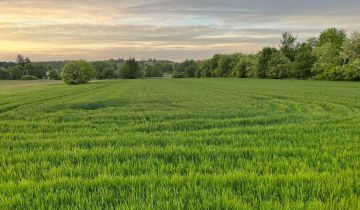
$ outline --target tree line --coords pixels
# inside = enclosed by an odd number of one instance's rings
[[[11,62],[7,63],[8,62],[1,62],[0,65],[0,79],[7,80],[11,79],[14,80],[20,80],[18,79],[26,80],[30,80],[42,78],[46,78],[50,72],[52,77],[55,73],[57,77],[61,77],[56,73],[54,69],[49,67],[31,62],[31,60],[27,57],[21,56],[23,55],[18,55],[15,63]]]
[[[292,33],[286,32],[282,34],[279,47],[264,47],[261,51],[254,55],[249,55],[238,53],[230,55],[216,54],[212,58],[198,61],[188,60],[174,66],[174,77],[180,78],[187,77],[242,77],[240,78],[252,77],[276,79],[284,79],[288,78],[303,79],[342,80],[360,80],[360,32],[355,32],[348,38],[345,31],[334,28],[330,28],[322,32],[319,37],[310,38],[304,42],[297,42],[297,38]]]
[[[152,59],[145,61],[136,61],[135,58],[130,58],[127,60],[122,60],[121,64],[111,61],[98,61],[94,62],[80,61],[75,61],[69,62],[65,64],[61,71],[61,76],[64,81],[69,84],[77,84],[89,82],[88,81],[93,78],[100,79],[114,79],[118,78],[127,79],[133,79],[149,77],[162,77],[164,73],[168,73],[173,71],[173,62],[167,61],[159,61]]]
[[[58,80],[63,79],[70,84],[84,83],[92,79],[114,79],[119,78],[128,79],[132,79],[148,77],[162,77],[164,73],[172,73],[174,62],[170,61],[152,59],[137,61],[133,58],[129,58],[128,60],[120,59],[113,59],[102,61],[87,62],[83,60],[75,61],[60,61],[38,62],[32,62],[29,58],[22,55],[18,55],[16,61],[17,62],[0,62],[0,80],[28,80],[45,79]]]

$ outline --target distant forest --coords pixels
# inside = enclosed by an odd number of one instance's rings
[[[73,61],[59,61],[37,62],[33,62],[28,58],[22,55],[18,55],[15,62],[0,62],[0,80],[17,80],[22,79],[27,80],[29,75],[33,79],[45,79],[60,80],[62,71],[64,66]],[[109,79],[122,78],[127,79],[127,75],[124,74],[123,69],[127,61],[131,61],[135,60],[131,58],[127,60],[121,58],[119,59],[114,59],[99,61],[88,62],[95,70],[94,78],[99,79]],[[151,59],[145,60],[135,61],[139,68],[139,70],[135,69],[130,69],[130,71],[136,71],[136,78],[147,77],[162,77],[166,73],[173,75],[173,67],[177,64],[171,61]]]
[[[133,59],[126,60],[122,59],[90,62],[95,72],[93,77],[97,79],[130,78],[161,77],[165,74],[171,75],[175,78],[208,77],[236,77],[245,78],[250,77],[257,78],[286,79],[290,78],[297,79],[345,80],[356,81],[360,80],[360,32],[354,32],[348,37],[345,31],[335,28],[329,28],[321,33],[319,37],[312,37],[304,42],[298,42],[296,36],[289,32],[284,32],[281,39],[278,47],[265,47],[259,52],[251,55],[239,53],[229,55],[221,54],[216,54],[212,58],[203,60],[188,60],[181,62],[164,61],[152,59],[148,60],[136,61]],[[36,79],[38,78],[61,79],[61,72],[67,61],[39,62],[32,62],[29,58],[19,55],[16,62],[0,62],[0,79]],[[132,62],[137,62],[134,66]]]

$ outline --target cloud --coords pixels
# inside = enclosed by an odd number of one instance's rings
[[[144,58],[155,57],[163,59],[182,60],[186,58],[203,58],[219,52],[229,53],[234,52],[255,52],[265,45],[277,45],[282,31],[293,31],[301,40],[314,36],[326,28],[333,26],[339,27],[351,31],[358,29],[360,3],[354,0],[340,1],[332,0],[304,1],[292,0],[190,0],[106,0],[102,1],[94,0],[63,1],[47,0],[1,0],[0,5],[0,58],[7,59],[13,59],[17,53],[28,53],[34,60],[63,59],[99,59],[134,56]]]

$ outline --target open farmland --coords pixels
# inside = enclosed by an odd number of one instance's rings
[[[79,86],[71,86],[55,82],[10,82],[0,81],[0,209],[52,209],[56,208],[83,209],[283,209],[360,209],[360,83],[348,82],[304,81],[239,79],[162,79],[156,80],[119,80],[96,82]]]

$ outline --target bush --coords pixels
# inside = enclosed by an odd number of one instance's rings
[[[96,72],[92,64],[88,62],[83,60],[78,60],[80,61],[76,61],[73,63],[77,64],[84,73],[84,77],[86,81],[87,82],[94,78],[95,78]]]
[[[68,63],[63,67],[62,72],[62,77],[64,81],[68,84],[77,84],[86,83],[91,80],[90,79],[94,77],[95,71],[92,65],[89,63],[85,61],[77,61]]]
[[[68,84],[77,84],[89,82],[85,79],[84,73],[79,66],[75,63],[69,63],[65,65],[62,70],[62,77],[64,81]]]
[[[332,67],[328,69],[324,72],[324,78],[329,79],[327,80],[332,80],[337,81],[344,80],[344,70],[342,66],[334,66],[336,67]]]
[[[360,59],[357,59],[344,66],[343,67],[343,72],[346,80],[356,81],[360,81]]]
[[[21,80],[38,80],[39,78],[35,76],[31,75],[23,75],[21,78]]]

